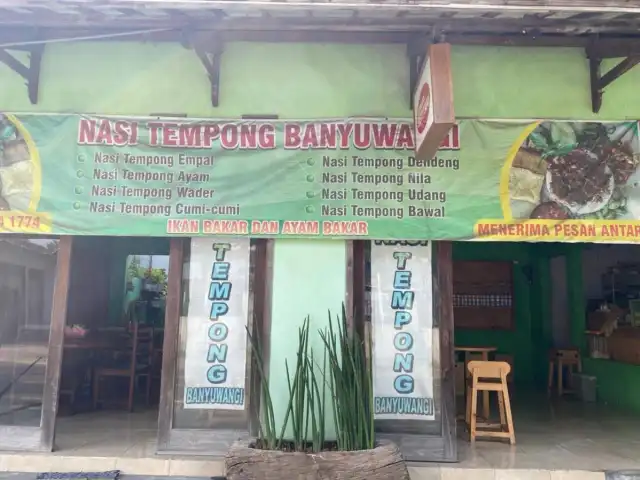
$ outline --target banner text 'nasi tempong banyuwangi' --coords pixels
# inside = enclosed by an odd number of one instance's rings
[[[413,124],[408,120],[360,118],[322,121],[251,121],[92,117],[77,115],[4,114],[0,116],[0,232],[94,235],[197,236],[203,235],[392,239],[471,239],[577,241],[640,241],[640,151],[637,122],[603,123],[462,120],[449,132],[435,158],[419,162],[414,155]]]

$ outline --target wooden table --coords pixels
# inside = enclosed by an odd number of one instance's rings
[[[465,352],[465,362],[468,355],[466,354],[478,353],[482,355],[482,361],[489,361],[489,353],[492,353],[498,350],[496,347],[479,347],[475,346],[471,347],[461,346],[455,346],[455,352],[459,353],[460,352]]]
[[[64,350],[62,378],[60,393],[69,397],[71,406],[75,411],[76,395],[81,387],[87,384],[91,385],[93,381],[93,370],[96,352],[108,350],[118,350],[122,343],[106,336],[91,335],[83,338],[71,337],[66,337],[64,341]]]
[[[467,366],[470,360],[469,358],[470,354],[480,354],[482,357],[482,361],[489,361],[489,354],[497,351],[497,347],[481,347],[475,346],[471,347],[461,346],[455,346],[455,352],[458,353],[463,352],[465,357],[464,362],[465,394],[466,399],[466,381],[468,373]],[[483,391],[483,414],[485,419],[488,419],[490,415],[489,406],[489,391]]]

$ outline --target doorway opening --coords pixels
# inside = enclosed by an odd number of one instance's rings
[[[160,238],[102,237],[74,237],[71,260],[60,389],[60,400],[56,425],[55,450],[66,451],[70,450],[87,455],[100,453],[115,456],[147,456],[155,453],[157,435],[166,303],[169,272],[169,239]]]

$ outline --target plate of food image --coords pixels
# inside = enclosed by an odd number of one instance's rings
[[[605,163],[600,161],[595,153],[582,149],[576,149],[564,155],[556,156],[548,159],[548,165],[542,197],[563,207],[573,216],[580,216],[594,213],[604,208],[611,199],[615,186],[614,176],[609,166]]]
[[[640,142],[637,122],[610,123],[549,121],[540,123],[528,136],[518,150],[510,166],[508,210],[504,210],[506,218],[557,219],[606,219],[629,218],[628,198],[630,191],[629,184],[637,182],[640,159]]]
[[[627,212],[623,212],[617,217],[623,220],[635,220],[640,219],[640,171],[635,171],[630,177],[621,193],[619,201],[620,201],[621,207]]]

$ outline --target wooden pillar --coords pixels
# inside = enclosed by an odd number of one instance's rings
[[[254,269],[253,283],[251,287],[253,291],[253,330],[256,340],[261,343],[262,356],[265,361],[264,369],[267,379],[269,375],[271,313],[271,293],[273,261],[273,240],[261,239],[255,240]],[[258,436],[259,424],[260,420],[258,416],[261,409],[261,381],[254,355],[250,352],[248,361],[250,365],[250,383],[248,395],[251,412],[249,418],[249,431],[252,436]]]
[[[74,236],[62,236],[59,240],[56,268],[56,276],[54,285],[47,362],[43,395],[41,434],[41,450],[50,452],[53,448],[55,433],[55,425],[58,407],[59,389],[64,343],[64,332],[67,315],[67,308],[70,279],[70,269]]]
[[[178,238],[171,238],[170,251],[165,320],[165,324],[161,378],[160,403],[158,417],[158,450],[168,448],[173,422],[173,412],[175,392],[175,381],[178,353],[178,341],[183,277],[183,266],[185,245],[188,239]]]
[[[443,450],[442,457],[444,461],[457,461],[457,455],[455,381],[454,336],[453,295],[453,283],[452,242],[444,241],[433,242],[433,257],[435,261],[433,280],[434,314],[434,324],[435,332],[439,332],[439,344],[440,350],[439,367],[441,378],[440,399],[442,407],[441,412]],[[434,370],[438,367],[434,357]]]

